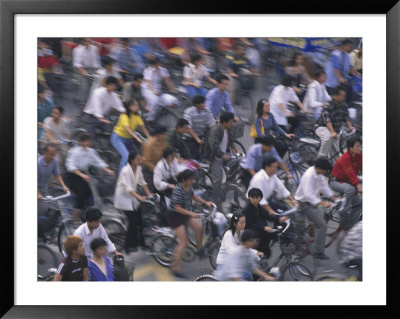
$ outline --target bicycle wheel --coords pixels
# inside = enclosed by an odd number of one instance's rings
[[[231,208],[232,204],[233,204],[243,210],[246,206],[248,201],[246,197],[246,191],[242,190],[239,186],[232,184],[226,184],[222,186],[223,200],[221,203],[221,207],[222,213],[226,215],[226,214],[230,213]]]
[[[283,269],[281,277],[281,280],[286,281],[312,281],[313,277],[312,273],[303,263],[299,262],[294,262],[296,263],[290,263]]]
[[[165,235],[161,235],[153,239],[151,243],[151,250],[153,258],[161,265],[165,267],[169,267],[174,259],[174,252],[177,245],[177,241],[173,238]]]
[[[60,253],[64,254],[64,248],[63,244],[66,238],[72,235],[73,235],[74,231],[80,226],[71,221],[65,221],[61,226],[58,233],[58,238],[57,243],[58,241],[58,246]]]
[[[327,224],[327,229],[326,234],[327,236],[331,236],[336,233],[341,224],[341,217],[337,209],[335,208],[324,208],[323,216]]]
[[[298,148],[298,155],[299,153],[301,160],[302,158],[302,162],[297,164],[307,164],[305,165],[301,165],[306,169],[313,165],[315,161],[318,157],[318,147],[315,146],[310,144],[301,144]]]
[[[126,235],[127,231],[124,226],[120,223],[114,220],[107,220],[102,224],[108,236],[111,241],[115,246],[118,251],[122,251],[122,250],[125,246]]]
[[[243,152],[243,154],[246,154],[246,149],[243,145],[242,143],[241,143],[237,140],[233,140],[232,144],[236,146],[237,149]]]
[[[38,247],[38,276],[41,280],[45,280],[51,276],[52,275],[48,270],[48,269],[53,267],[57,267],[58,263],[58,259],[56,254],[48,247],[44,245],[39,244]]]
[[[199,281],[219,281],[212,275],[201,275],[197,277],[194,281],[198,282]]]
[[[208,253],[210,263],[213,268],[216,269],[216,263],[218,254],[220,249],[221,243],[219,240],[218,241],[214,241],[207,249],[207,255]]]

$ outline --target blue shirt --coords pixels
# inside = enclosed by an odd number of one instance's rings
[[[257,172],[261,169],[262,169],[262,164],[263,160],[269,156],[272,156],[277,159],[277,160],[280,164],[282,161],[281,157],[278,154],[275,148],[273,147],[271,152],[268,152],[262,153],[262,144],[255,144],[251,146],[247,152],[245,157],[241,160],[240,165],[242,168],[248,170],[248,169],[252,169]]]
[[[207,108],[212,114],[215,119],[221,112],[222,108],[229,112],[235,113],[228,95],[227,91],[225,91],[221,92],[218,88],[213,88],[208,92],[206,96],[206,100],[205,104]]]
[[[111,262],[109,258],[106,256],[105,257],[107,277],[104,274],[96,264],[91,260],[88,261],[89,279],[89,281],[114,281],[115,277],[113,271],[114,271],[114,267]]]
[[[60,173],[58,163],[56,159],[54,158],[48,165],[46,162],[43,155],[38,158],[38,188],[41,189],[47,185],[47,182],[50,176],[52,175],[56,176],[60,176]]]
[[[269,113],[269,116],[267,120],[261,117],[261,120],[263,124],[264,130],[264,134],[261,133],[261,127],[260,118],[257,116],[255,120],[255,126],[258,138],[259,137],[269,135],[273,132],[275,133],[275,136],[285,135],[286,134],[284,130],[278,125],[272,113]]]
[[[334,71],[335,69],[339,71],[343,78],[350,79],[349,72],[353,67],[349,54],[345,52],[338,50],[334,50],[331,54],[329,61],[325,64],[325,70],[327,78],[326,79],[325,86],[332,88],[337,87],[340,83]]]

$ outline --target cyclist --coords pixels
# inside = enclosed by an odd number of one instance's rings
[[[101,224],[100,221],[103,214],[99,209],[92,207],[87,210],[85,216],[86,222],[81,225],[74,231],[74,235],[79,237],[83,240],[84,246],[84,252],[87,258],[92,258],[93,254],[90,244],[94,238],[102,238],[106,241],[107,245],[107,251],[112,252],[116,255],[123,255],[117,251],[114,245],[110,240],[104,228]]]
[[[202,157],[200,150],[201,147],[204,143],[208,134],[209,130],[215,126],[215,120],[209,110],[205,106],[205,97],[201,95],[197,95],[192,98],[193,106],[186,109],[183,116],[189,123],[189,137],[185,141],[191,153],[191,157],[199,161]]]
[[[140,207],[140,203],[145,201],[146,197],[139,194],[138,191],[137,186],[141,186],[147,196],[150,196],[151,194],[143,177],[141,163],[142,165],[142,155],[135,150],[132,150],[129,155],[128,160],[128,164],[123,167],[117,181],[114,197],[114,206],[119,209],[122,210],[127,217],[129,221],[127,236],[126,235],[125,249],[126,253],[135,252],[137,251],[137,246],[144,246],[142,213]]]
[[[258,138],[269,135],[275,136],[275,146],[278,153],[280,157],[284,156],[287,150],[286,143],[279,138],[284,135],[287,138],[292,138],[295,134],[287,134],[277,123],[272,113],[270,113],[270,102],[266,99],[260,99],[257,104],[256,113],[257,115],[254,124],[254,129],[255,127],[257,137],[254,139],[257,144]]]
[[[278,161],[274,156],[269,156],[263,160],[262,164],[262,168],[254,175],[250,181],[246,196],[249,197],[249,191],[253,188],[259,188],[263,195],[262,199],[260,202],[261,206],[272,216],[276,215],[276,209],[286,210],[286,207],[271,200],[274,193],[277,193],[275,195],[278,199],[282,199],[287,198],[293,205],[297,204],[296,200],[292,196],[279,179],[276,174],[278,166]]]
[[[340,243],[339,248],[339,253],[341,260],[349,265],[356,265],[358,270],[358,280],[362,282],[362,221],[359,221],[348,231],[344,238]]]
[[[257,172],[263,168],[263,160],[268,157],[272,156],[278,161],[279,165],[285,172],[287,178],[293,178],[289,171],[284,162],[278,154],[274,146],[274,139],[271,135],[267,135],[258,139],[257,144],[252,145],[247,152],[245,157],[240,162],[242,182],[247,189],[252,178]]]
[[[79,138],[79,146],[71,148],[68,152],[66,160],[66,166],[67,170],[66,183],[76,196],[76,201],[73,213],[74,218],[78,222],[80,221],[79,216],[81,211],[84,207],[85,201],[91,197],[92,193],[89,184],[91,179],[87,174],[89,166],[101,167],[108,174],[112,176],[115,175],[114,171],[110,170],[107,165],[93,148],[90,147],[92,142],[90,134],[83,132]]]
[[[293,88],[296,93],[302,102],[304,97],[305,92],[299,88],[300,84],[307,86],[309,85],[311,81],[308,73],[304,66],[304,56],[300,53],[295,53],[292,58],[289,65],[285,67],[285,73],[293,77],[294,81],[293,82]]]
[[[114,281],[114,267],[112,264],[110,259],[106,256],[107,250],[107,243],[104,239],[99,237],[92,240],[90,244],[91,249],[93,253],[93,257],[88,261],[89,277],[89,281]]]
[[[205,252],[203,247],[202,249],[202,242],[203,226],[195,219],[200,218],[199,214],[192,212],[192,199],[210,208],[213,202],[206,201],[195,195],[192,188],[194,181],[194,172],[188,169],[186,169],[177,176],[179,183],[172,192],[171,202],[167,217],[169,226],[174,230],[178,238],[178,244],[174,253],[174,259],[171,265],[171,270],[176,277],[185,277],[180,271],[181,269],[181,263],[182,257],[188,243],[185,225],[191,227],[195,232],[197,252],[200,258],[205,258]]]
[[[182,118],[181,118],[177,121],[175,129],[170,129],[167,134],[167,141],[170,147],[178,154],[180,158],[186,159],[190,159],[191,158],[191,154],[189,149],[185,143],[183,139],[184,134],[187,134],[189,131],[189,123],[186,119]]]
[[[258,244],[258,237],[256,232],[246,229],[241,236],[241,245],[235,247],[232,251],[226,258],[224,262],[214,273],[215,277],[220,281],[244,281],[243,276],[248,270],[266,280],[272,281],[277,279],[276,278],[259,269],[257,263],[257,259],[254,253],[251,249],[256,247]]]
[[[359,194],[362,190],[362,184],[358,177],[362,172],[362,162],[361,139],[357,137],[350,137],[347,142],[348,151],[341,156],[336,162],[333,167],[330,179],[330,187],[337,192],[344,195],[346,202],[345,210],[342,215],[343,219],[343,226],[348,229],[356,220],[361,210],[361,198]],[[344,217],[348,216],[348,220]],[[352,210],[351,207],[355,207]]]
[[[320,199],[320,193],[334,200],[336,197],[333,192],[329,187],[324,175],[328,173],[331,169],[331,165],[328,159],[324,157],[320,157],[316,161],[314,165],[307,169],[301,178],[298,188],[295,194],[295,199],[300,202],[300,206],[298,213],[305,216],[314,224],[315,230],[315,247],[314,258],[316,259],[325,260],[330,258],[324,254],[325,250],[325,241],[327,225],[325,221],[320,214],[317,206],[330,207],[332,203]]]
[[[139,114],[139,106],[136,100],[124,101],[125,112],[120,115],[117,123],[113,130],[111,137],[111,143],[121,156],[121,159],[118,171],[118,175],[121,170],[126,164],[128,160],[129,151],[134,148],[138,151],[143,141],[137,136],[135,132],[138,127],[143,131],[148,139],[150,135],[144,124],[143,120]]]
[[[118,84],[118,80],[114,77],[107,77],[105,81],[105,87],[100,87],[94,90],[87,103],[83,111],[84,113],[83,121],[88,132],[93,136],[95,136],[96,128],[100,129],[102,131],[106,131],[106,127],[112,123],[104,117],[109,113],[109,111],[113,108],[122,113],[124,113],[125,109],[120,98],[115,92]]]
[[[319,117],[323,107],[325,106],[327,102],[331,101],[331,97],[328,93],[324,84],[326,79],[326,74],[322,69],[316,72],[315,80],[311,82],[311,83],[308,87],[304,100],[304,106],[313,116],[316,121]]]
[[[41,139],[44,132],[43,128],[44,124],[43,123],[46,118],[51,115],[52,110],[55,106],[53,102],[50,98],[46,97],[46,91],[44,87],[40,85],[38,89],[38,138]]]
[[[332,146],[335,142],[335,148],[338,149],[338,145],[339,141],[338,137],[338,133],[343,125],[346,124],[350,130],[355,130],[350,120],[348,111],[346,106],[344,102],[346,98],[346,92],[344,88],[339,86],[333,91],[332,95],[332,99],[327,106],[322,112],[316,123],[316,133],[321,140],[321,144],[318,156],[321,157],[321,156],[328,157],[330,156]]]
[[[146,112],[150,112],[150,111],[147,107],[145,98],[143,97],[141,89],[141,85],[143,81],[143,76],[141,73],[138,73],[134,74],[132,82],[127,82],[124,87],[122,94],[122,100],[124,101],[137,100],[142,111]]]
[[[271,112],[274,116],[276,121],[280,127],[285,131],[288,123],[292,126],[287,133],[295,133],[299,128],[300,123],[298,118],[291,112],[287,108],[290,102],[294,102],[304,113],[308,113],[300,101],[292,87],[293,85],[293,77],[289,75],[285,75],[282,80],[280,85],[276,86],[271,93],[269,100],[271,107]],[[300,132],[296,134],[302,134]]]
[[[191,63],[184,67],[183,74],[184,79],[183,82],[186,88],[188,95],[191,99],[196,95],[201,95],[205,96],[207,94],[207,90],[202,86],[202,81],[205,77],[207,80],[217,86],[217,82],[214,79],[210,77],[206,67],[202,63],[202,56],[196,52],[191,55]]]
[[[141,62],[135,51],[130,48],[129,43],[129,38],[120,38],[121,47],[119,53],[116,60],[118,61],[119,71],[123,77],[124,81],[129,81],[132,79],[132,75],[143,70],[144,66]]]
[[[240,239],[241,235],[242,235],[245,228],[246,222],[246,216],[239,212],[235,212],[232,216],[229,229],[224,234],[218,254],[216,262],[216,268],[219,269],[225,262],[225,260],[233,250],[241,244]],[[251,280],[251,272],[246,270],[242,277],[242,278],[248,281]],[[254,249],[251,251],[256,255],[259,253]]]
[[[122,78],[120,73],[114,68],[115,63],[114,59],[108,56],[104,56],[104,58],[102,62],[103,64],[103,68],[98,69],[96,72],[96,77],[93,82],[90,91],[90,95],[91,95],[93,91],[99,87],[104,86],[106,86],[105,79],[110,76],[114,77],[118,80],[118,84],[117,89],[119,92],[121,88],[124,87],[124,82]]]
[[[89,277],[88,272],[88,260],[85,254],[85,249],[83,240],[79,237],[74,235],[70,235],[63,243],[67,256],[60,261],[57,271],[54,277],[54,281],[88,281]]]

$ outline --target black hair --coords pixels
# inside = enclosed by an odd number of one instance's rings
[[[50,147],[52,147],[56,149],[57,151],[57,145],[53,143],[47,143],[44,147],[43,152],[47,152]]]
[[[198,52],[194,52],[191,56],[191,63],[194,63],[202,59],[202,57]]]
[[[117,78],[116,78],[112,76],[108,76],[105,81],[106,85],[113,84],[117,86],[118,85],[118,81]]]
[[[221,125],[222,123],[226,123],[235,118],[234,114],[231,112],[223,112],[220,116],[220,121]]]
[[[353,147],[354,147],[355,143],[358,142],[361,144],[362,142],[360,137],[356,136],[351,136],[347,141],[347,148],[349,149]]]
[[[251,188],[248,193],[248,197],[255,198],[263,198],[263,194],[261,190],[258,188]]]
[[[177,128],[181,128],[189,124],[189,123],[186,119],[182,118],[180,118],[177,120],[176,127]]]
[[[352,41],[349,39],[346,39],[342,40],[340,45],[343,46],[348,44],[352,44]]]
[[[91,135],[89,133],[85,132],[81,132],[81,135],[80,133],[78,141],[80,142],[84,142],[92,139]]]
[[[329,171],[331,170],[332,166],[328,158],[326,157],[319,157],[315,162],[314,166],[317,168],[324,170]]]
[[[56,109],[59,110],[60,114],[63,114],[64,110],[63,107],[59,106],[56,106],[52,109]]]
[[[266,157],[263,161],[262,164],[262,166],[264,170],[266,166],[270,167],[273,163],[277,163],[278,161],[275,157],[271,156]]]
[[[155,65],[159,63],[160,61],[158,57],[153,56],[149,58],[148,61],[149,65]]]
[[[98,209],[94,207],[91,207],[86,211],[85,216],[86,221],[91,222],[95,221],[99,221],[103,215],[102,212]]]
[[[142,73],[135,73],[133,77],[133,81],[136,81],[140,79],[143,79],[144,77]]]
[[[40,84],[38,87],[38,94],[41,93],[45,92],[45,87],[44,86]]]
[[[165,159],[172,154],[175,153],[174,149],[170,148],[172,147],[168,147],[164,150],[163,154],[163,158]]]
[[[96,251],[98,248],[102,247],[107,246],[107,242],[102,238],[100,237],[96,237],[98,238],[93,239],[90,244],[90,247],[92,251]]]
[[[322,69],[318,69],[315,73],[315,77],[316,79],[320,77],[322,74],[326,74],[326,72]]]
[[[216,80],[219,84],[220,83],[224,80],[229,80],[229,79],[226,75],[222,74],[218,74],[216,78]]]
[[[204,103],[206,99],[203,95],[195,95],[192,100],[192,102],[194,106]]]
[[[293,80],[294,80],[293,76],[287,74],[282,78],[281,83],[282,85],[286,87],[291,87],[293,84]]]
[[[105,56],[103,59],[103,66],[105,67],[109,65],[111,65],[116,62],[115,61],[112,57],[109,56]]]
[[[161,125],[156,125],[153,130],[153,134],[155,135],[164,134],[167,132],[167,128],[165,126]]]
[[[264,135],[266,136],[259,137],[257,140],[257,142],[263,145],[269,146],[273,146],[275,143],[275,139],[270,135]]]
[[[343,86],[339,85],[340,86],[335,87],[333,90],[332,96],[337,95],[341,94],[340,93],[340,91],[342,91],[346,92],[346,90]]]
[[[245,229],[241,237],[241,241],[242,243],[254,240],[255,239],[259,239],[259,237],[256,231],[249,229]]]
[[[127,100],[123,102],[123,105],[125,109],[126,113],[127,116],[129,117],[132,113],[131,109],[130,111],[130,107],[135,101],[136,103],[138,102],[134,99],[129,99],[131,100]]]
[[[263,108],[265,103],[268,102],[268,99],[264,98],[265,99],[261,99],[257,102],[256,113],[259,118],[261,118],[261,117],[263,113]]]
[[[234,236],[236,229],[235,223],[236,224],[237,224],[240,218],[246,215],[239,211],[235,211],[237,212],[234,212],[231,218],[230,225],[228,231],[230,230],[231,231],[233,236]]]
[[[290,66],[296,66],[296,59],[298,56],[302,56],[304,55],[298,52],[296,52],[293,56],[290,62]]]
[[[129,38],[120,38],[120,41],[123,42],[129,43]]]
[[[130,153],[129,152],[128,161],[129,165],[131,162],[132,161],[139,155],[141,154],[135,149],[132,149]]]
[[[192,170],[188,169],[186,169],[180,173],[177,177],[178,182],[182,183],[180,182],[186,181],[195,176],[195,174]]]

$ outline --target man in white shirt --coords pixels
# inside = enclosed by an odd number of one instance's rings
[[[79,104],[83,104],[86,102],[90,87],[91,82],[89,75],[94,73],[98,69],[101,67],[100,60],[100,56],[98,50],[98,48],[94,45],[89,44],[90,40],[87,38],[83,38],[80,45],[73,49],[72,54],[72,59],[73,65],[75,69],[75,79],[77,82],[79,90],[76,95],[75,99]]]
[[[315,247],[314,258],[324,260],[329,259],[329,257],[324,254],[325,248],[325,244],[326,230],[327,226],[325,221],[322,217],[320,211],[318,210],[318,206],[328,207],[332,206],[330,202],[321,200],[320,193],[327,197],[331,198],[333,200],[336,198],[333,192],[329,187],[326,179],[324,175],[331,170],[331,165],[329,161],[326,157],[321,157],[316,160],[315,165],[309,168],[303,175],[300,181],[300,183],[294,198],[300,202],[300,208],[298,212],[306,217],[314,224],[315,232]]]
[[[104,117],[109,113],[109,111],[113,108],[122,113],[125,113],[125,109],[120,98],[115,92],[118,84],[118,80],[114,77],[110,76],[111,77],[107,77],[105,82],[106,86],[104,87],[97,88],[90,97],[89,100],[84,109],[85,114],[83,120],[86,129],[94,138],[96,127],[104,131],[107,129],[107,125],[112,123]]]
[[[247,198],[249,190],[253,188],[257,188],[261,190],[263,194],[263,198],[261,199],[260,204],[270,215],[274,216],[277,212],[274,210],[280,209],[285,210],[288,209],[284,206],[274,202],[268,201],[275,192],[278,199],[282,199],[286,198],[290,200],[293,205],[298,204],[294,199],[290,193],[279,179],[276,174],[278,167],[278,160],[273,156],[267,156],[263,161],[262,168],[251,178],[249,186],[246,195]],[[285,220],[281,220],[282,223]]]
[[[331,100],[331,96],[328,93],[324,84],[326,79],[326,74],[323,70],[316,72],[316,79],[308,87],[304,100],[304,106],[306,110],[314,115],[314,119],[316,120],[320,117],[321,110],[324,105]]]
[[[85,217],[86,217],[86,222],[78,227],[74,232],[74,235],[78,236],[83,239],[86,258],[90,259],[93,255],[90,245],[93,239],[98,238],[103,238],[107,243],[107,251],[112,252],[116,255],[123,255],[117,251],[114,245],[109,238],[103,226],[101,225],[100,220],[103,215],[99,209],[95,208],[91,208],[87,210]]]

